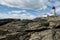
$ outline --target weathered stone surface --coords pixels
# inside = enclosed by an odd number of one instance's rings
[[[3,19],[1,23],[2,25],[0,25],[0,40],[60,40],[60,20],[56,19],[58,20],[56,20],[52,18],[53,20],[48,19],[36,18],[37,19],[29,20],[19,20],[15,19],[17,20],[13,19],[9,20],[11,19],[5,19],[5,22]],[[1,21],[1,20],[0,19],[0,21]],[[3,23],[4,24],[2,24],[2,23]]]

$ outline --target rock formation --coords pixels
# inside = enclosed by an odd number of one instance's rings
[[[32,20],[24,19],[25,20],[15,19],[4,19],[0,20],[0,40],[60,40],[60,20],[57,19],[57,17],[53,18],[52,17],[52,21],[51,18],[36,18]],[[55,19],[56,19],[56,20],[55,21]]]

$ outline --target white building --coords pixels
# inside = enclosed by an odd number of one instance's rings
[[[56,16],[56,8],[53,6],[50,14],[48,15],[51,16]]]
[[[48,15],[49,14],[46,14],[42,15],[42,17],[47,17]]]
[[[44,14],[42,17],[54,16],[56,16],[56,10],[54,6],[53,6],[51,11],[52,12],[48,14]]]

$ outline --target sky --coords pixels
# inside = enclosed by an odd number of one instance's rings
[[[0,0],[0,19],[7,18],[11,18],[24,19],[33,19],[37,17],[39,17],[45,14],[50,14],[53,6],[57,7],[56,8],[56,14],[60,14],[60,0]]]

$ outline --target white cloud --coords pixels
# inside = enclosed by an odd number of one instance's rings
[[[59,14],[60,14],[60,8],[56,8],[56,13]]]
[[[52,6],[52,3],[50,1],[53,1],[55,0],[52,0],[48,1],[50,0],[0,0],[0,4],[5,5],[12,7],[13,7],[26,8],[39,10],[46,9],[47,7],[47,5]],[[55,1],[55,4],[54,2],[55,6],[60,6],[60,1],[56,0]]]
[[[12,7],[16,7],[23,8],[35,9],[35,10],[39,11],[43,9],[45,10],[47,7],[47,5],[52,6],[52,3],[48,1],[50,0],[0,0],[0,4],[5,5]],[[32,19],[36,17],[36,16],[26,12],[27,11],[24,10],[20,11],[12,11],[7,14],[5,13],[6,14],[0,13],[0,18],[16,18],[27,19],[25,18],[29,19]],[[55,3],[55,6],[59,6],[60,4],[59,0],[58,2],[57,0]],[[58,9],[55,11],[60,13],[60,10],[59,12],[60,8],[56,8]],[[25,12],[25,14],[16,14],[18,13],[22,13],[20,12]],[[43,13],[44,13],[44,12],[43,11]]]
[[[60,6],[60,1],[56,1],[54,5],[56,6]]]
[[[37,16],[27,13],[28,14],[24,14],[20,15],[20,18],[23,19],[33,19],[37,17]]]
[[[9,12],[7,13],[10,14],[12,13],[13,14],[17,13],[26,12],[26,10],[18,10]]]
[[[23,11],[12,11],[7,14],[9,14],[13,13],[11,14],[20,13]]]
[[[0,4],[1,4],[13,7],[26,8],[36,9],[45,8],[47,3],[48,3],[48,0],[43,1],[45,0],[0,0]]]
[[[37,17],[37,16],[31,14],[26,11],[23,10],[23,12],[27,12],[24,14],[19,14],[17,13],[21,11],[13,11],[6,13],[0,13],[0,17],[1,19],[6,18],[11,18],[22,19],[33,19]],[[16,13],[13,13],[14,12]]]
[[[9,14],[3,13],[5,14],[1,13],[0,14],[0,18],[19,18],[19,15],[17,14]]]

